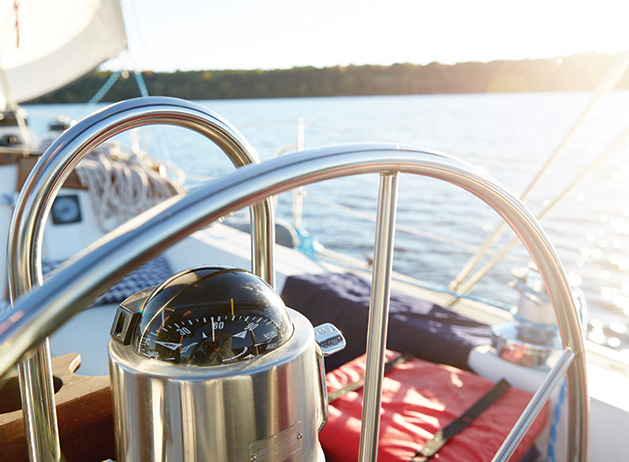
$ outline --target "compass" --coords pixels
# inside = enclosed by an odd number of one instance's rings
[[[292,329],[287,310],[281,298],[260,278],[242,269],[218,266],[188,269],[170,278],[161,285],[144,290],[130,297],[121,304],[112,331],[112,337],[125,344],[129,344],[140,356],[174,364],[201,366],[216,366],[252,359],[278,348],[290,338]]]
[[[113,411],[116,418],[117,461],[175,460],[180,461],[214,460],[283,461],[322,462],[326,460],[317,436],[328,417],[324,357],[343,348],[346,343],[338,329],[328,323],[314,327],[304,315],[285,306],[279,295],[259,277],[243,269],[220,266],[205,266],[182,271],[157,286],[147,288],[129,297],[119,306],[111,331],[112,339],[108,346]]]

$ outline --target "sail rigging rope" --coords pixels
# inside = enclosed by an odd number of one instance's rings
[[[107,81],[103,85],[92,98],[88,101],[87,106],[88,108],[100,102],[102,98],[106,95],[111,88],[117,81],[121,74],[121,70],[111,74]]]
[[[147,87],[142,75],[140,71],[134,71],[134,74],[137,86],[141,96],[145,97],[149,96],[148,88]]]
[[[14,22],[16,37],[16,48],[20,48],[20,37],[19,16],[19,4],[18,0],[14,0],[13,4],[13,8],[15,13],[15,22]]]

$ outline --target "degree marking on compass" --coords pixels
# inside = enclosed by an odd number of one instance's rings
[[[169,349],[174,351],[181,347],[183,345],[180,343],[156,341],[154,342]]]

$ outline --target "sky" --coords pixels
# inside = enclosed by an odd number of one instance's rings
[[[129,56],[105,63],[103,69],[131,68],[156,71],[240,69],[281,69],[303,66],[320,67],[371,64],[391,65],[395,62],[425,64],[435,61],[447,64],[471,61],[489,61],[499,59],[551,58],[587,52],[617,53],[629,49],[629,28],[626,21],[629,5],[625,0],[530,0],[517,2],[510,0],[309,0],[236,0],[222,1],[200,0],[122,0],[129,45]]]

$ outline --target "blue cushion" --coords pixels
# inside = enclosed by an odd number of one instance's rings
[[[387,347],[392,350],[411,354],[419,358],[468,370],[467,358],[471,349],[479,345],[491,344],[491,331],[490,327],[425,300],[418,299],[394,289],[391,292]],[[329,371],[365,353],[371,283],[355,274],[325,273],[324,274],[291,276],[286,281],[282,295],[286,305],[301,312],[315,325],[330,321],[344,334],[348,346],[342,351],[326,358],[326,370]]]
[[[93,302],[92,306],[114,303],[119,303],[128,297],[141,290],[161,283],[171,276],[173,273],[165,257],[159,256],[140,267],[136,270],[128,275],[105,293],[99,297]],[[48,274],[64,261],[53,261],[51,262],[42,262],[42,269],[45,281]]]

